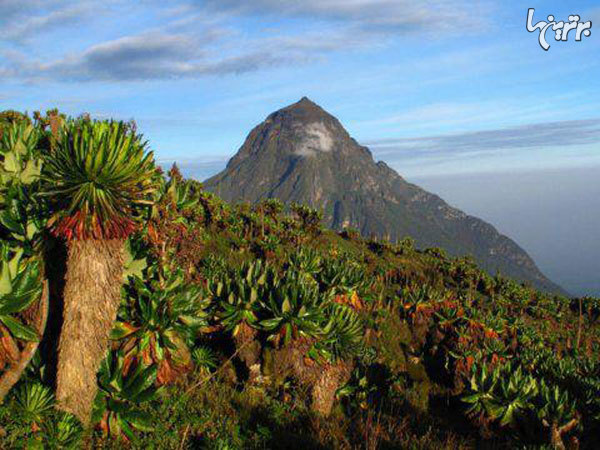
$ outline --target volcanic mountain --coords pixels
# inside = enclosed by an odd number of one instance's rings
[[[511,239],[501,234],[491,225],[450,206],[439,197],[409,183],[382,161],[375,162],[369,149],[360,145],[351,137],[338,120],[305,96],[298,102],[273,113],[251,131],[243,145],[222,172],[205,181],[204,186],[229,202],[244,201],[256,202],[266,198],[277,198],[286,203],[296,202],[308,204],[323,211],[325,223],[336,230],[350,225],[366,236],[374,235],[397,240],[407,236],[414,238],[418,247],[441,247],[453,255],[471,255],[481,267],[493,274],[498,272],[549,292],[564,293],[562,289],[544,276],[530,256]]]

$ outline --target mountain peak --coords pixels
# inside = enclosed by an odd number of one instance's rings
[[[286,203],[300,202],[323,210],[325,223],[331,227],[339,229],[349,226],[356,228],[364,235],[374,235],[399,240],[406,236],[413,237],[420,248],[441,246],[453,255],[471,255],[492,274],[498,271],[520,280],[526,280],[545,290],[559,292],[560,288],[544,277],[530,257],[513,241],[497,232],[492,226],[451,207],[438,197],[404,180],[400,175],[383,163],[376,163],[367,148],[361,146],[353,139],[337,119],[307,97],[303,97],[298,101],[275,112],[252,130],[236,155],[232,158],[223,172],[205,181],[205,187],[228,201],[243,201],[258,202],[266,198],[278,198]]]
[[[310,108],[317,108],[322,109],[320,106],[304,95],[299,101],[289,106],[291,109],[291,107]]]
[[[362,158],[364,151],[360,148],[348,144],[350,136],[339,121],[332,115],[310,99],[304,95],[298,102],[289,105],[271,114],[260,126],[262,131],[277,137],[279,143],[277,155],[290,154],[297,156],[308,157],[330,153],[334,150],[352,152],[357,149]]]
[[[315,103],[306,96],[304,96],[296,103],[306,103],[316,105],[316,103]]]
[[[277,111],[271,115],[272,118],[289,119],[296,121],[300,121],[308,123],[311,122],[331,122],[336,119],[316,103],[304,95],[298,102],[289,105]]]

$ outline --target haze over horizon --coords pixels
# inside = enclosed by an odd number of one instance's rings
[[[74,116],[86,111],[97,118],[135,119],[164,166],[178,160],[185,172],[202,179],[219,171],[242,143],[247,133],[270,113],[306,95],[337,117],[355,138],[406,178],[437,194],[458,208],[487,220],[533,255],[541,270],[572,293],[599,295],[600,203],[600,93],[597,88],[600,77],[600,32],[595,28],[583,41],[556,42],[549,35],[550,51],[541,50],[536,35],[525,31],[527,8],[536,8],[536,21],[552,14],[560,21],[575,13],[600,25],[600,9],[595,1],[564,2],[466,1],[429,0],[417,3],[403,0],[319,0],[295,1],[178,0],[173,2],[109,0],[105,1],[5,0],[0,3],[0,109],[43,110],[55,107]]]
[[[570,293],[579,296],[600,296],[600,281],[597,258],[600,253],[600,233],[596,225],[600,222],[600,167],[536,170],[517,170],[493,173],[469,173],[404,177],[410,182],[416,184],[441,197],[451,205],[492,224],[501,232],[514,240],[530,254],[543,273]],[[186,174],[202,181],[224,169],[225,161],[187,166],[182,165]],[[402,175],[402,167],[391,165]]]
[[[421,177],[410,178],[409,181],[441,196],[452,205],[459,208],[492,224],[502,233],[510,237],[526,250],[544,274],[572,294],[578,296],[600,296],[599,258],[600,252],[600,232],[597,227],[600,220],[600,171],[598,167],[556,170],[519,171],[489,174],[475,174]]]

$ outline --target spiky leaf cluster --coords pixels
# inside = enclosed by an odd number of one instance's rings
[[[109,353],[102,363],[98,376],[99,392],[94,405],[93,422],[99,422],[102,430],[106,435],[118,438],[124,437],[129,440],[137,440],[134,430],[145,431],[152,431],[151,417],[147,412],[140,410],[140,406],[153,400],[160,394],[160,388],[156,388],[154,384],[157,377],[157,368],[153,365],[148,367],[138,364],[128,369],[124,366],[125,360],[121,353]]]
[[[147,152],[147,145],[138,134],[123,122],[105,121],[93,121],[86,119],[68,121],[60,131],[56,148],[47,155],[42,176],[45,183],[44,195],[52,201],[55,212],[53,219],[54,233],[69,239],[106,239],[126,237],[136,229],[136,220],[153,202],[153,196],[156,190],[156,171],[152,152]]]
[[[188,348],[192,346],[202,327],[208,324],[208,303],[204,297],[204,290],[199,286],[186,283],[181,270],[175,270],[163,276],[154,275],[154,279],[145,280],[138,276],[130,276],[128,284],[124,288],[124,300],[119,312],[118,320],[111,334],[112,339],[120,342],[125,356],[128,360],[137,357],[149,362],[161,363],[165,359],[169,360],[182,353],[189,353]]]

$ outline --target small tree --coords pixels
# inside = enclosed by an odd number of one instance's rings
[[[50,199],[54,214],[50,222],[53,233],[67,241],[68,253],[62,330],[60,336],[57,381],[57,399],[59,407],[74,414],[85,424],[89,422],[92,406],[97,390],[96,373],[109,345],[109,337],[120,301],[123,275],[124,246],[126,238],[137,229],[136,222],[141,218],[142,210],[151,205],[156,186],[157,174],[152,154],[146,151],[146,145],[131,127],[121,122],[93,121],[84,118],[66,123],[58,133],[57,145],[47,156],[42,177],[45,184],[43,195]]]
[[[309,207],[308,206],[299,204],[294,202],[290,205],[292,212],[296,215],[300,222],[304,230],[309,233],[317,235],[320,231],[320,227],[323,216],[322,212]]]

